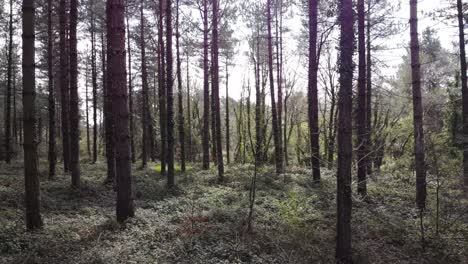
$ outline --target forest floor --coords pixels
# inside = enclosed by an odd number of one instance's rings
[[[243,165],[227,167],[225,184],[217,184],[216,171],[201,171],[193,167],[187,174],[177,176],[178,188],[176,192],[167,192],[164,178],[157,172],[158,168],[154,163],[145,170],[134,167],[136,215],[123,226],[115,221],[115,193],[112,186],[103,185],[106,172],[104,164],[81,164],[83,184],[81,190],[71,190],[69,177],[60,173],[53,182],[46,179],[45,163],[41,163],[41,197],[44,229],[31,233],[25,232],[23,201],[23,164],[17,163],[8,166],[2,163],[0,167],[0,263],[282,263],[334,263],[336,209],[335,204],[335,173],[324,169],[322,182],[319,187],[311,184],[310,171],[293,167],[286,174],[278,176],[271,172],[272,168],[265,168],[259,173],[254,216],[253,232],[246,232],[250,183],[253,172],[253,166]],[[429,207],[424,217],[425,237],[424,249],[421,242],[419,213],[414,207],[414,176],[397,176],[389,174],[380,174],[369,181],[367,200],[353,196],[353,251],[355,263],[468,263],[468,201],[459,187],[458,181],[445,181],[441,189],[439,235],[436,230],[435,184],[429,183]]]

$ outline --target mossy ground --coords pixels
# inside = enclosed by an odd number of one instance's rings
[[[277,176],[267,167],[259,173],[257,196],[255,207],[253,233],[246,233],[250,179],[253,173],[253,166],[243,165],[227,167],[225,183],[218,185],[215,171],[201,171],[196,166],[190,167],[188,174],[177,174],[178,191],[167,191],[164,178],[160,175],[156,164],[150,164],[145,171],[134,167],[136,216],[122,226],[115,221],[114,201],[115,193],[112,186],[103,185],[106,171],[103,163],[82,165],[83,184],[80,190],[71,190],[69,177],[60,173],[54,181],[46,180],[46,171],[41,171],[41,195],[43,219],[45,224],[42,230],[31,233],[25,231],[24,224],[22,163],[14,163],[10,165],[0,164],[0,263],[282,263],[333,263],[335,243],[335,177],[333,171],[324,171],[321,186],[314,186],[311,182],[310,171],[298,168],[291,168],[286,175]],[[446,183],[442,188],[440,230],[437,236],[435,228],[435,186],[430,183],[428,209],[425,216],[426,242],[423,250],[421,242],[418,213],[414,208],[414,187],[412,176],[405,177],[380,174],[373,177],[369,183],[369,197],[364,201],[355,195],[353,203],[353,248],[355,263],[468,263],[468,201],[459,187],[457,179]],[[45,169],[47,164],[42,164],[41,169]]]

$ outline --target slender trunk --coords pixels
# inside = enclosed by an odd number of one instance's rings
[[[129,103],[129,109],[130,117],[129,115],[130,129],[130,134],[131,152],[131,156],[132,164],[136,162],[135,148],[134,135],[134,124],[133,117],[134,119],[133,108],[133,93],[132,70],[132,56],[131,43],[130,30],[129,19],[128,8],[127,6],[126,13],[126,19],[127,39],[127,43],[128,49],[127,47],[128,59],[128,81]]]
[[[309,127],[309,131],[311,154],[312,175],[314,183],[319,183],[321,178],[320,171],[320,157],[319,136],[318,113],[318,102],[317,79],[318,66],[317,45],[317,24],[318,2],[317,0],[309,0],[309,71],[308,94],[308,107]]]
[[[96,163],[97,159],[98,150],[97,149],[97,133],[98,129],[97,110],[97,81],[96,58],[96,48],[95,27],[94,6],[94,4],[91,9],[91,56],[92,78],[92,89],[93,99],[92,97],[93,103],[93,163]],[[94,1],[91,2],[94,3]]]
[[[213,0],[213,33],[212,45],[213,55],[213,89],[215,109],[216,125],[216,142],[218,173],[218,180],[221,182],[224,178],[224,165],[222,147],[222,141],[221,120],[219,90],[219,65],[218,32],[219,6],[218,0]]]
[[[367,153],[367,174],[372,174],[372,163],[373,165],[372,159],[373,155],[372,130],[373,132],[371,118],[372,120],[372,68],[371,45],[371,26],[372,22],[370,12],[371,14],[371,0],[367,0],[367,40],[366,38],[367,46],[367,50],[366,57],[367,55],[366,68],[366,116],[366,127],[367,131],[366,135],[367,147],[366,145]]]
[[[116,178],[116,162],[115,157],[114,134],[114,123],[113,118],[115,114],[112,110],[111,100],[109,91],[106,64],[107,64],[106,59],[106,44],[104,41],[104,33],[101,33],[102,53],[102,79],[103,83],[104,103],[104,116],[105,138],[105,146],[107,165],[107,177],[105,181],[107,183],[113,183]]]
[[[279,0],[276,0],[275,7],[275,37],[276,59],[277,81],[278,100],[277,98],[278,125],[279,143],[283,148],[282,117],[283,119],[283,99],[282,78],[281,69],[282,65],[280,62],[279,31],[280,31],[279,26],[279,13],[282,12],[282,2],[279,7]],[[284,156],[284,152],[282,148],[280,155]],[[284,159],[284,157],[281,158]]]
[[[13,87],[13,131],[15,145],[18,145],[19,142],[18,137],[18,127],[17,108],[17,96],[16,77],[16,70],[17,72],[16,66],[13,70],[13,75],[12,79]]]
[[[211,113],[210,111],[211,131],[211,139],[212,157],[214,165],[217,165],[217,157],[216,126],[216,111],[214,95],[213,88],[214,90],[214,79],[213,70],[214,72],[213,65],[213,51],[211,48],[211,66],[210,70],[211,76],[211,84],[210,105],[211,109],[210,107]]]
[[[357,154],[357,171],[358,185],[357,190],[360,195],[365,196],[367,193],[366,175],[367,171],[367,161],[366,148],[367,144],[366,140],[367,136],[366,121],[367,112],[366,105],[366,57],[365,28],[365,19],[364,0],[358,0],[358,56],[359,60],[358,67],[358,97],[356,118],[358,147]]]
[[[468,187],[468,97],[467,74],[467,67],[465,47],[464,24],[464,15],[463,11],[462,0],[457,0],[458,21],[459,29],[460,60],[461,70],[462,92],[463,118],[463,157],[464,179],[464,183],[465,187]]]
[[[89,102],[88,79],[88,73],[89,69],[88,68],[89,61],[87,58],[85,69],[85,104],[86,124],[86,146],[88,157],[91,158],[91,152],[90,133],[89,112]]]
[[[228,54],[226,57],[225,69],[226,68],[226,114],[226,120],[225,118],[226,124],[226,149],[227,163],[229,166],[230,162],[230,123],[229,98],[229,75],[228,66],[229,68],[228,61]]]
[[[159,72],[159,76],[160,80],[158,89],[159,109],[160,116],[161,150],[160,158],[161,160],[161,174],[166,175],[167,149],[167,115],[166,98],[167,94],[166,91],[165,58],[165,45],[163,36],[164,34],[163,17],[163,13],[165,0],[159,0],[158,42],[159,50],[160,63]]]
[[[60,39],[59,43],[60,49],[60,75],[61,97],[61,116],[62,138],[62,144],[64,167],[64,171],[70,171],[70,137],[69,133],[70,131],[69,127],[70,123],[69,116],[69,90],[68,69],[67,42],[66,33],[67,29],[66,16],[67,16],[66,9],[66,0],[60,0],[59,11],[59,23]]]
[[[116,215],[119,222],[123,222],[130,217],[133,217],[135,212],[132,182],[130,149],[129,134],[129,121],[128,92],[126,82],[125,33],[124,10],[124,0],[107,0],[106,10],[107,40],[108,50],[107,54],[108,60],[108,70],[107,87],[112,99],[112,106],[111,108],[114,113],[114,122],[115,152],[117,195]]]
[[[187,110],[188,131],[188,161],[192,161],[193,156],[192,145],[192,126],[191,105],[191,100],[190,81],[190,77],[189,70],[190,66],[189,59],[189,54],[187,50],[187,74],[187,102],[187,106],[186,104]]]
[[[36,100],[35,77],[35,65],[34,61],[35,55],[35,13],[34,0],[24,0],[22,5],[23,25],[22,34],[23,42],[22,48],[23,50],[22,62],[23,66],[23,114],[24,136],[24,142],[23,146],[24,150],[25,194],[26,226],[28,230],[32,230],[40,228],[43,224],[40,212],[40,196],[37,148],[36,135]]]
[[[351,178],[352,154],[352,117],[353,73],[353,48],[354,44],[353,19],[353,4],[351,0],[340,0],[340,9],[339,20],[341,28],[340,49],[340,64],[339,68],[340,78],[339,103],[338,154],[337,187],[337,228],[336,251],[336,263],[352,263],[351,240],[351,221],[352,201]]]
[[[271,101],[272,121],[275,149],[276,172],[279,174],[284,172],[284,168],[281,142],[280,139],[280,129],[278,119],[278,113],[276,105],[275,92],[274,88],[273,65],[273,56],[272,35],[271,22],[272,18],[271,11],[271,0],[267,0],[267,15],[268,37],[268,58],[269,78]]]
[[[144,2],[141,0],[140,5],[140,28],[141,50],[142,88],[142,150],[142,167],[147,167],[148,154],[150,150],[149,127],[150,118],[149,117],[149,102],[147,73],[146,60],[146,51],[144,15],[143,10],[143,6]]]
[[[209,139],[210,109],[210,102],[209,83],[208,46],[208,5],[208,0],[203,0],[203,28],[204,32],[203,63],[203,74],[204,78],[203,93],[203,135],[202,139],[203,155],[203,169],[205,170],[209,169]]]
[[[417,0],[410,0],[410,22],[411,44],[411,56],[412,80],[413,102],[414,130],[414,146],[415,158],[416,180],[416,201],[418,208],[422,210],[425,209],[426,199],[426,176],[425,153],[423,123],[423,114],[421,90],[420,64],[419,53],[418,27],[417,8]]]
[[[182,172],[186,172],[186,167],[185,160],[186,156],[185,151],[185,138],[184,119],[183,104],[182,79],[181,66],[180,49],[180,45],[179,41],[180,37],[179,30],[179,0],[177,0],[176,3],[177,12],[176,17],[176,34],[177,68],[178,90],[178,127],[180,146],[181,164],[181,168]]]
[[[10,0],[9,7],[10,5],[9,24],[9,31],[8,54],[7,78],[6,101],[5,125],[5,159],[6,163],[10,163],[11,159],[12,150],[11,149],[11,101],[12,79],[12,68],[13,60],[12,62],[13,44],[13,0]]]
[[[70,46],[69,50],[70,54],[70,106],[69,110],[70,126],[70,167],[72,175],[72,186],[77,189],[80,185],[80,167],[79,162],[80,150],[79,146],[80,138],[80,127],[79,123],[80,117],[79,106],[78,83],[78,73],[77,42],[77,33],[78,5],[77,0],[70,0],[70,32],[69,34],[70,38],[69,42]]]
[[[173,65],[172,42],[172,37],[173,33],[172,24],[172,7],[171,0],[166,1],[166,58],[167,62],[166,66],[167,82],[167,146],[168,144],[167,151],[168,179],[167,183],[169,188],[173,188],[175,186],[174,163],[174,145],[175,141],[174,136],[174,103],[173,84],[174,80],[173,75]]]
[[[55,142],[56,135],[55,112],[54,84],[53,65],[53,39],[52,16],[52,0],[47,0],[48,24],[47,32],[48,36],[47,56],[48,76],[48,92],[49,122],[49,140],[48,151],[49,173],[48,177],[52,180],[55,176],[56,170],[56,140]]]

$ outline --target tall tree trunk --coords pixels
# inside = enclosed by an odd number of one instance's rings
[[[133,119],[134,115],[133,114],[133,91],[132,68],[132,54],[131,45],[130,28],[129,19],[128,8],[126,5],[126,20],[127,38],[127,42],[128,64],[128,81],[129,103],[129,111],[130,133],[131,153],[131,157],[132,163],[136,162],[135,148],[134,137],[134,123]]]
[[[339,68],[340,78],[339,103],[338,154],[337,187],[337,228],[336,251],[336,263],[352,263],[351,240],[351,218],[352,202],[351,177],[352,155],[352,117],[353,73],[353,49],[354,45],[353,18],[353,5],[352,0],[340,0],[340,7],[339,20],[341,28]]]
[[[174,163],[175,150],[174,145],[175,141],[174,136],[174,102],[173,85],[174,81],[173,74],[173,65],[172,42],[172,37],[173,33],[172,24],[172,7],[171,0],[166,1],[166,56],[167,64],[166,62],[167,86],[167,142],[168,146],[167,151],[168,179],[167,183],[169,188],[173,188],[175,186]]]
[[[48,77],[48,106],[49,110],[48,114],[49,122],[49,134],[48,151],[49,173],[48,177],[52,180],[55,176],[56,170],[56,161],[57,157],[56,150],[56,140],[55,142],[56,134],[55,109],[54,83],[53,66],[53,39],[52,16],[52,0],[47,0],[48,23],[47,31],[48,37],[47,55]]]
[[[148,154],[150,150],[149,121],[150,123],[149,112],[149,102],[148,85],[148,81],[146,61],[146,53],[145,30],[144,28],[145,26],[143,8],[144,1],[141,0],[140,5],[140,28],[141,50],[142,88],[142,142],[142,167],[147,167]]]
[[[19,142],[18,137],[18,127],[17,108],[17,96],[16,77],[16,73],[17,71],[16,66],[13,70],[13,76],[12,78],[13,88],[13,129],[14,141],[17,146]]]
[[[24,139],[23,147],[24,151],[25,192],[26,226],[28,230],[32,230],[40,228],[43,224],[40,212],[40,195],[38,165],[36,130],[36,100],[35,77],[35,65],[34,61],[35,55],[35,11],[34,0],[24,0],[22,5],[23,23],[22,29],[23,35],[23,57],[23,111]]]
[[[88,157],[91,158],[91,151],[90,132],[89,113],[89,103],[88,78],[89,80],[88,75],[89,70],[88,68],[89,60],[88,57],[86,61],[85,72],[85,104],[86,124],[86,146]]]
[[[276,59],[277,81],[278,100],[277,98],[278,125],[279,143],[282,147],[281,152],[282,158],[284,161],[283,138],[282,128],[283,108],[283,97],[282,78],[282,74],[281,69],[282,65],[280,63],[280,58],[279,35],[279,14],[282,9],[282,2],[280,7],[280,0],[276,0],[275,7],[275,37]]]
[[[367,38],[366,40],[367,44],[367,48],[366,75],[366,127],[367,131],[366,135],[367,147],[366,145],[367,153],[367,166],[366,170],[368,175],[372,174],[373,154],[372,134],[373,132],[371,118],[372,120],[372,67],[371,44],[371,27],[372,23],[371,18],[371,0],[367,0]]]
[[[159,10],[158,33],[158,41],[160,62],[159,73],[159,89],[158,93],[159,103],[160,123],[161,143],[161,174],[166,175],[167,149],[167,115],[166,98],[167,94],[166,90],[166,80],[165,69],[166,65],[165,58],[165,45],[163,36],[164,34],[164,21],[163,17],[164,11],[164,6],[165,0],[159,0]]]
[[[102,78],[103,82],[104,104],[104,116],[105,138],[105,142],[107,166],[107,177],[105,181],[107,183],[113,183],[116,179],[116,160],[115,156],[114,133],[114,119],[115,114],[112,110],[112,106],[111,95],[109,91],[108,83],[108,79],[106,65],[107,64],[106,57],[106,44],[104,40],[104,34],[102,31],[101,35],[102,51]]]
[[[95,26],[94,5],[94,1],[92,1],[91,16],[91,56],[92,78],[93,110],[93,163],[97,162],[97,133],[98,129],[97,110],[97,80],[96,57],[96,47]]]
[[[422,210],[425,209],[426,197],[426,175],[424,135],[423,126],[423,114],[421,90],[420,64],[419,53],[418,25],[417,10],[417,0],[410,0],[410,23],[411,45],[411,58],[413,102],[414,132],[414,146],[415,158],[416,180],[416,201],[418,208]]]
[[[357,154],[357,171],[358,185],[357,190],[360,195],[365,196],[367,193],[366,175],[367,171],[367,152],[366,154],[367,147],[366,137],[367,132],[366,125],[367,121],[366,96],[366,57],[365,28],[365,15],[364,0],[358,0],[357,8],[358,10],[358,55],[359,59],[358,70],[358,97],[356,118],[358,147]]]
[[[212,158],[213,162],[217,167],[217,150],[216,131],[216,121],[217,123],[216,114],[216,106],[214,97],[215,95],[213,91],[214,87],[213,88],[214,82],[214,76],[213,71],[214,73],[213,62],[213,51],[211,48],[211,66],[210,70],[211,76],[211,84],[210,105],[211,109],[210,107],[211,113],[210,111],[211,131],[211,138]]]
[[[69,116],[69,79],[68,64],[67,41],[66,34],[67,30],[66,7],[66,0],[60,0],[59,11],[59,34],[60,42],[59,40],[60,52],[60,75],[61,97],[61,116],[62,138],[62,144],[64,167],[64,171],[70,171],[70,131],[69,127],[70,123]]]
[[[12,67],[13,62],[12,58],[13,48],[13,0],[10,0],[9,7],[10,5],[9,24],[9,34],[8,47],[7,78],[6,101],[5,125],[5,159],[6,163],[10,163],[11,159],[12,150],[11,149],[11,101],[12,79]]]
[[[210,123],[210,104],[209,81],[209,74],[208,49],[209,45],[208,40],[208,35],[209,31],[208,24],[208,0],[203,0],[203,28],[204,32],[203,56],[203,74],[204,78],[203,91],[203,134],[202,138],[203,158],[203,169],[209,169],[209,160],[210,162],[209,153],[209,137],[210,129],[209,131]]]
[[[226,114],[226,120],[225,118],[226,124],[226,149],[227,163],[229,166],[230,162],[230,120],[229,101],[229,73],[228,69],[229,65],[228,58],[229,55],[227,55],[226,58],[225,69],[226,67]]]
[[[271,100],[272,122],[274,140],[275,148],[275,153],[276,173],[284,173],[284,165],[282,148],[280,138],[280,129],[278,119],[278,114],[276,106],[275,92],[274,88],[273,65],[273,56],[272,35],[271,22],[272,18],[271,11],[271,0],[267,0],[267,15],[268,37],[268,57],[269,79]]]
[[[458,21],[459,29],[460,60],[461,71],[462,91],[463,118],[463,159],[464,179],[464,183],[465,187],[468,187],[468,97],[467,74],[467,67],[465,46],[464,25],[464,15],[463,11],[462,0],[457,0]]]
[[[79,123],[80,119],[79,105],[78,84],[78,69],[77,46],[77,25],[78,13],[77,0],[70,0],[70,42],[69,40],[70,48],[70,106],[69,110],[70,126],[70,167],[72,175],[72,186],[76,188],[80,187],[80,166],[79,162],[80,152],[80,127]]]
[[[179,30],[179,0],[177,0],[176,3],[177,14],[176,15],[176,34],[177,68],[178,90],[178,127],[181,156],[181,168],[182,172],[186,172],[186,164],[185,157],[186,159],[185,148],[185,138],[184,119],[183,104],[182,79],[181,66],[180,49],[180,45],[179,41],[180,37]]]
[[[317,45],[317,24],[318,4],[318,0],[309,0],[309,70],[308,93],[308,107],[309,127],[309,131],[311,154],[311,160],[313,179],[314,183],[319,183],[321,178],[320,171],[320,157],[319,136],[318,113],[318,102],[317,79],[318,66]]]
[[[186,104],[187,110],[188,131],[188,160],[192,162],[193,157],[192,142],[192,126],[191,105],[191,101],[190,80],[190,71],[189,73],[190,66],[190,62],[189,53],[187,50],[187,70],[187,81],[187,106]]]
[[[222,147],[222,142],[221,119],[220,107],[219,88],[219,60],[218,37],[218,30],[219,8],[219,4],[218,0],[212,0],[213,8],[213,23],[212,42],[213,62],[212,61],[213,68],[213,93],[215,109],[216,125],[216,150],[217,156],[218,176],[218,180],[221,181],[224,179],[224,165]]]
[[[130,149],[129,134],[129,120],[128,93],[126,79],[125,29],[124,0],[107,0],[106,11],[107,39],[108,53],[107,51],[108,65],[107,87],[112,99],[112,106],[111,108],[114,113],[114,122],[115,152],[117,195],[116,213],[118,222],[124,222],[128,217],[133,217],[135,212],[132,182]]]

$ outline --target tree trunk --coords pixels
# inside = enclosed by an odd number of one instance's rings
[[[24,0],[22,6],[23,26],[22,30],[23,34],[23,57],[23,114],[24,136],[24,142],[23,146],[24,152],[25,192],[26,226],[28,230],[32,230],[40,228],[43,224],[40,212],[40,196],[37,149],[36,128],[36,100],[35,77],[35,65],[34,61],[35,55],[35,13],[34,0]]]
[[[176,34],[177,68],[178,90],[178,127],[180,147],[181,170],[184,172],[186,171],[186,167],[185,158],[186,157],[185,150],[185,138],[184,119],[183,104],[182,79],[181,66],[180,49],[180,45],[179,41],[180,37],[179,30],[179,0],[177,0],[176,3],[177,12],[176,17]]]
[[[213,93],[215,109],[216,127],[216,152],[217,156],[218,176],[218,180],[221,182],[224,178],[224,165],[222,147],[222,142],[221,119],[220,107],[219,88],[219,63],[218,34],[219,5],[218,0],[212,0],[213,8],[213,24],[212,41],[213,63],[212,61],[213,69]]]
[[[340,78],[339,105],[338,152],[337,189],[337,227],[336,250],[336,263],[352,263],[351,240],[351,217],[352,203],[351,176],[352,154],[352,118],[353,74],[353,49],[354,45],[353,18],[353,4],[351,0],[340,0],[340,7],[339,20],[341,28],[339,68]]]
[[[133,217],[135,212],[132,182],[130,149],[129,134],[129,119],[128,96],[126,77],[125,33],[124,0],[107,0],[106,11],[107,39],[108,53],[107,51],[108,63],[108,70],[107,87],[112,99],[112,106],[111,108],[114,113],[114,124],[115,150],[117,194],[117,199],[116,212],[118,221],[123,222],[130,217]]]
[[[372,161],[373,153],[372,134],[373,132],[371,118],[372,120],[372,67],[371,44],[371,23],[372,25],[371,16],[371,0],[367,0],[367,41],[367,46],[366,77],[366,126],[367,132],[366,139],[367,147],[366,145],[367,151],[367,166],[366,170],[368,175],[372,174],[372,166],[373,162]]]
[[[96,163],[97,159],[97,132],[98,128],[97,113],[97,81],[96,58],[96,46],[95,27],[94,6],[93,4],[91,11],[91,56],[92,78],[92,89],[93,99],[92,97],[93,103],[93,163]],[[92,0],[92,5],[94,2]]]
[[[114,123],[113,118],[115,114],[112,110],[112,106],[110,96],[111,96],[109,91],[107,74],[106,63],[106,44],[104,41],[104,33],[101,34],[102,52],[102,76],[103,82],[104,104],[104,115],[105,137],[106,156],[107,164],[107,177],[105,181],[107,183],[113,183],[116,178],[116,162],[115,157],[114,134]]]
[[[210,123],[210,103],[209,82],[208,47],[208,30],[209,32],[208,23],[208,0],[203,0],[203,28],[204,32],[203,59],[203,74],[204,78],[203,93],[203,135],[202,139],[203,157],[203,169],[205,170],[209,169],[209,160],[210,162],[209,153],[209,137],[210,129],[209,131]]]
[[[159,0],[159,10],[158,33],[158,41],[160,62],[159,73],[159,78],[160,78],[158,95],[159,101],[160,122],[161,138],[161,174],[166,175],[167,149],[168,148],[167,141],[167,115],[166,98],[167,94],[166,89],[166,80],[165,69],[166,65],[165,58],[165,45],[163,36],[164,34],[163,17],[164,11],[164,0]]]
[[[70,106],[69,110],[70,126],[70,167],[72,175],[72,186],[76,188],[80,187],[80,166],[79,162],[80,152],[80,128],[79,124],[80,118],[79,106],[78,83],[78,68],[77,45],[77,25],[78,13],[77,0],[70,0],[70,25],[69,42],[70,46],[69,50],[70,60]]]
[[[85,103],[86,123],[86,146],[88,157],[91,158],[91,152],[90,133],[89,113],[89,98],[88,93],[89,95],[88,86],[88,73],[89,71],[88,66],[89,62],[89,58],[86,59],[85,74]]]
[[[11,160],[12,149],[11,148],[11,102],[12,80],[12,69],[13,63],[12,59],[13,47],[13,0],[10,0],[9,7],[10,5],[9,24],[9,35],[8,48],[7,77],[6,98],[6,102],[5,125],[5,161],[9,164]]]
[[[357,171],[358,185],[357,190],[360,195],[365,196],[367,193],[366,175],[367,171],[367,157],[366,148],[367,144],[366,140],[367,136],[367,129],[366,124],[367,120],[366,97],[366,61],[365,24],[365,17],[364,0],[358,0],[357,9],[358,7],[358,56],[359,60],[358,73],[358,97],[356,118],[357,132],[357,142],[358,146],[357,153]]]
[[[143,168],[147,166],[148,154],[150,150],[150,137],[149,124],[150,120],[149,115],[149,105],[148,82],[147,70],[146,61],[146,53],[145,30],[144,28],[145,26],[143,8],[144,1],[141,0],[140,5],[140,28],[141,50],[142,88],[142,166]]]
[[[189,72],[190,64],[189,52],[187,50],[187,81],[187,106],[186,104],[187,110],[188,131],[188,160],[192,162],[193,157],[192,142],[192,126],[191,105],[191,101],[190,80],[190,76]]]
[[[229,68],[228,61],[228,54],[226,57],[226,62],[225,66],[226,70],[226,111],[226,120],[225,118],[226,124],[226,149],[227,163],[229,166],[230,162],[230,120],[229,101],[229,75],[228,66]]]
[[[173,75],[173,65],[172,42],[172,37],[173,33],[172,24],[172,7],[171,0],[166,1],[166,11],[165,9],[166,17],[166,56],[167,64],[166,62],[167,86],[167,142],[168,146],[167,151],[168,179],[167,183],[169,188],[173,188],[175,186],[174,163],[175,150],[174,145],[175,141],[174,136],[174,105],[173,84],[174,80]]]
[[[468,187],[468,97],[467,74],[467,67],[465,46],[464,25],[464,18],[462,2],[461,0],[457,0],[458,21],[459,29],[460,60],[461,70],[462,92],[463,118],[463,159],[464,179],[464,183],[465,187]]]
[[[318,68],[317,43],[317,24],[318,4],[318,0],[309,0],[309,70],[308,93],[308,106],[309,128],[309,132],[311,152],[311,162],[313,179],[314,183],[320,183],[320,157],[319,136],[318,113],[318,102],[317,79]]]
[[[127,47],[128,59],[128,81],[129,103],[129,110],[130,134],[131,152],[131,156],[132,164],[136,162],[135,148],[134,137],[134,125],[133,116],[134,118],[133,111],[133,92],[132,69],[132,56],[130,32],[129,17],[128,11],[128,7],[127,6],[126,13],[126,21],[127,37],[127,41],[128,49]]]
[[[282,3],[278,0],[276,0],[275,7],[275,37],[276,59],[277,81],[278,100],[277,98],[278,125],[279,143],[282,147],[281,152],[282,158],[284,161],[283,138],[282,122],[283,114],[283,99],[282,76],[282,62],[280,63],[279,30],[280,32],[279,25],[279,13],[282,12]]]
[[[69,80],[67,46],[67,42],[66,33],[67,29],[66,16],[67,16],[66,9],[66,0],[60,0],[59,11],[59,23],[60,39],[59,43],[60,49],[60,75],[61,97],[61,116],[62,138],[62,144],[64,167],[64,171],[70,171],[70,131],[69,127],[70,123],[69,116]]]
[[[417,8],[417,0],[410,0],[410,22],[411,44],[411,58],[413,102],[414,132],[414,146],[415,158],[416,180],[416,201],[418,208],[422,210],[425,209],[426,197],[426,175],[424,135],[423,126],[423,114],[421,90],[420,64],[419,53],[418,27]]]
[[[271,0],[267,0],[267,15],[268,37],[268,56],[269,78],[270,90],[271,100],[272,122],[273,131],[275,148],[275,152],[276,174],[284,173],[284,165],[282,148],[280,138],[280,129],[278,119],[278,114],[276,106],[275,93],[274,87],[273,66],[273,58],[272,35],[271,23],[272,18],[271,11]]]

